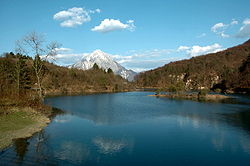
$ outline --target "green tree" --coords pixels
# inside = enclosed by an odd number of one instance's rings
[[[171,84],[170,85],[168,88],[169,91],[172,92],[178,93],[185,90],[185,85],[183,81],[176,81],[178,82],[174,82]]]
[[[113,70],[110,68],[108,68],[107,73],[113,73]]]
[[[94,71],[95,70],[99,70],[100,69],[98,65],[95,63],[93,66]]]
[[[31,83],[29,70],[25,61],[24,57],[19,54],[17,54],[17,62],[16,60],[13,76],[16,83],[17,91],[18,95],[19,95],[21,90],[27,89],[31,87],[30,86]]]
[[[15,67],[11,60],[12,59],[7,58],[8,54],[7,52],[4,56],[5,56],[3,60],[1,61],[0,62],[0,96],[6,93],[6,91],[9,96],[10,89],[14,88],[12,86],[13,81],[14,83],[13,76],[13,72],[15,69]]]

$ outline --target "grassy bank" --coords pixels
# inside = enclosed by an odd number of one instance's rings
[[[29,107],[20,108],[18,107],[13,107],[9,108],[1,108],[0,111],[0,149],[2,149],[11,145],[13,139],[29,137],[33,135],[34,133],[38,132],[48,125],[47,124],[51,121],[50,120],[47,115],[37,111]]]

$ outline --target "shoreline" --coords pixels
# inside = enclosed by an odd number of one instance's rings
[[[36,133],[41,131],[43,129],[51,122],[51,117],[54,115],[53,110],[51,110],[49,114],[45,114],[35,110],[35,109],[28,107],[23,108],[15,107],[10,107],[8,112],[6,113],[0,114],[0,124],[2,129],[0,129],[0,150],[4,150],[4,149],[9,147],[13,142],[13,140],[20,138],[26,138],[30,137]],[[149,95],[147,96],[160,97],[164,97],[174,99],[179,99],[200,100],[200,99],[197,94],[187,94],[183,93],[185,94],[161,94]],[[217,101],[232,98],[232,97],[219,94],[208,94],[202,97],[203,100],[208,101]],[[53,94],[47,95],[47,97],[53,97],[67,95],[73,96],[76,95],[89,95],[93,94],[112,93],[128,92],[130,91],[104,92],[100,92],[95,91],[97,92],[89,92],[73,94]],[[7,122],[3,122],[4,120],[13,119]],[[7,127],[9,123],[10,125],[10,129]]]
[[[116,93],[128,92],[132,92],[134,90],[125,90],[121,91],[91,91],[79,92],[81,91],[77,92],[71,92],[63,93],[57,92],[59,93],[48,92],[46,93],[45,98],[47,97],[51,97],[64,96],[74,96],[85,95],[100,94]]]
[[[160,97],[164,97],[172,99],[186,99],[190,100],[205,101],[219,101],[227,99],[232,99],[232,97],[230,96],[228,96],[220,94],[211,94],[201,95],[201,97],[198,93],[196,94],[190,94],[182,93],[180,94],[161,94],[149,95],[147,96]]]
[[[50,117],[46,115],[39,112],[29,107],[21,108],[15,107],[13,107],[8,110],[8,113],[4,114],[5,115],[0,115],[0,123],[1,127],[0,132],[0,150],[5,150],[3,149],[7,148],[12,145],[13,141],[16,139],[22,138],[26,138],[30,137],[36,133],[41,131],[43,129],[51,122]]]
[[[45,128],[51,121],[51,119],[55,114],[63,112],[62,111],[57,109],[58,108],[52,108],[52,110],[48,112],[48,111],[43,112],[43,113],[30,107],[26,107],[12,106],[10,105],[6,108],[2,107],[2,109],[0,106],[0,127],[1,125],[0,132],[0,151],[4,150],[12,145],[14,140],[16,139],[23,138],[28,138],[39,132]],[[51,93],[46,95],[46,97],[68,96],[84,95],[99,94],[112,93],[129,92],[129,90],[124,90],[122,91],[91,91],[87,92],[69,93]]]

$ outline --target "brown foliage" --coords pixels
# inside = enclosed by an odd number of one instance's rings
[[[126,91],[129,87],[128,82],[121,77],[113,74],[113,72],[106,72],[100,69],[93,69],[85,71],[76,69],[70,69],[65,67],[61,67],[48,62],[43,61],[43,76],[41,80],[42,89],[46,96],[47,95],[76,94],[78,94],[93,92],[105,92]],[[8,104],[31,106],[31,107],[38,106],[42,105],[37,94],[38,87],[37,82],[36,75],[32,66],[33,64],[33,60],[32,58],[19,55],[15,55],[12,53],[8,53],[1,57],[0,58],[0,104],[4,105]],[[19,81],[19,85],[25,82],[25,86],[18,85],[18,88],[14,76],[16,62],[19,60],[20,56],[25,59],[26,70],[21,70],[21,72],[26,72],[29,76],[29,82],[28,86],[26,80],[22,81]]]
[[[196,89],[200,87],[212,88],[217,85],[224,84],[224,89],[234,89],[243,87],[246,88],[250,88],[249,81],[250,81],[249,70],[249,57],[247,61],[247,59],[250,55],[250,40],[249,40],[241,45],[236,46],[220,52],[194,57],[188,60],[184,60],[180,61],[172,62],[156,69],[144,72],[139,74],[136,78],[136,82],[138,86],[151,87],[158,87],[165,88],[171,86],[175,82],[181,80],[185,82],[187,89]],[[239,69],[244,63],[248,63],[245,66],[244,71]]]

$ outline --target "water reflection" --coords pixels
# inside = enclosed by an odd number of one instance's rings
[[[212,137],[211,136],[211,141],[214,146],[216,150],[221,151],[222,151],[225,143],[225,135],[224,131],[219,132],[217,135],[216,135]]]
[[[69,116],[58,115],[58,116],[54,118],[54,121],[57,123],[67,123],[71,121],[71,117]]]
[[[240,139],[240,143],[242,148],[246,153],[250,154],[250,143],[249,139],[250,141],[250,136],[248,135],[241,135],[239,141]]]
[[[128,142],[125,142],[127,141],[121,139],[119,140],[110,139],[110,138],[97,137],[93,139],[93,143],[98,147],[98,151],[103,154],[112,154],[117,153],[121,151],[128,146]]]
[[[69,141],[65,141],[61,143],[59,148],[54,152],[54,155],[57,159],[64,160],[77,164],[82,163],[87,159],[90,153],[89,149],[83,144],[78,142]]]
[[[176,117],[177,122],[181,128],[185,128],[192,123],[192,127],[197,130],[202,130],[201,126],[205,125],[214,128],[215,131],[218,131],[216,135],[211,136],[210,141],[214,148],[218,151],[223,151],[226,145],[233,149],[237,146],[238,148],[242,148],[247,152],[249,148],[248,141],[244,141],[246,136],[234,136],[236,140],[241,140],[241,145],[235,145],[235,143],[225,142],[225,138],[226,138],[224,130],[225,123],[230,126],[240,128],[250,134],[250,112],[249,105],[246,104],[248,100],[239,98],[241,102],[244,101],[244,105],[240,105],[234,98],[233,103],[208,103],[191,101],[181,100],[171,100],[164,98],[158,98],[148,97],[146,92],[144,95],[114,94],[95,95],[82,97],[62,98],[68,102],[63,103],[59,99],[60,108],[64,108],[70,113],[84,119],[88,119],[100,125],[106,124],[111,125],[115,125],[132,123],[147,119],[152,119],[160,117]],[[120,140],[116,140],[100,137],[95,137],[92,141],[98,148],[100,153],[107,154],[111,154],[123,150],[127,145],[126,141]],[[54,101],[54,106],[57,105],[57,100]]]
[[[20,162],[24,159],[25,155],[28,150],[28,146],[29,144],[27,140],[27,138],[19,138],[21,139],[16,139],[14,142],[14,143],[16,154],[18,157],[18,162]]]
[[[250,135],[250,109],[243,109],[245,108],[242,109],[237,112],[232,113],[228,114],[229,113],[219,114],[224,117],[223,120],[229,124],[233,125],[237,127],[239,127],[243,129],[249,133]]]
[[[247,118],[249,112],[246,111],[250,110],[246,110],[244,113],[240,112],[235,113],[231,114],[232,113],[222,114],[217,114],[218,118],[205,118],[202,116],[196,116],[184,114],[178,114],[182,116],[183,117],[176,117],[177,124],[181,127],[179,128],[185,128],[190,125],[194,131],[198,131],[206,129],[207,127],[211,127],[213,130],[213,135],[207,136],[210,140],[211,144],[216,150],[222,152],[226,149],[228,148],[233,152],[241,151],[242,150],[247,153],[250,154],[250,139],[249,126],[247,125],[250,121],[245,121]],[[240,132],[240,134],[235,134],[237,133],[239,129],[243,129],[243,132]],[[228,140],[229,136],[231,140],[231,141]],[[204,129],[204,125],[206,126]]]
[[[65,115],[59,115],[55,116],[51,124],[44,130],[27,140],[19,140],[15,142],[14,146],[4,153],[0,155],[0,165],[14,165],[12,161],[19,161],[19,165],[45,165],[152,165],[200,165],[200,161],[214,165],[221,163],[228,165],[250,165],[250,110],[249,105],[212,103],[203,103],[191,101],[179,100],[170,100],[163,98],[147,97],[148,93],[123,93],[121,94],[112,94],[85,96],[64,97],[52,98],[48,100],[52,105],[67,111]],[[225,157],[229,159],[224,160]]]
[[[220,123],[224,122],[244,129],[250,131],[250,116],[249,105],[228,104],[214,103],[204,103],[182,100],[172,100],[164,98],[158,98],[148,97],[146,92],[143,96],[130,95],[128,92],[126,95],[119,94],[108,94],[84,96],[64,97],[54,98],[52,105],[65,110],[69,113],[82,118],[91,120],[97,124],[102,125],[106,124],[111,125],[135,122],[141,120],[152,118],[174,116],[179,116],[191,118],[194,127],[198,129],[201,123],[206,122],[212,124],[216,127]],[[56,118],[56,122],[64,123],[70,121],[70,119],[64,119]]]

